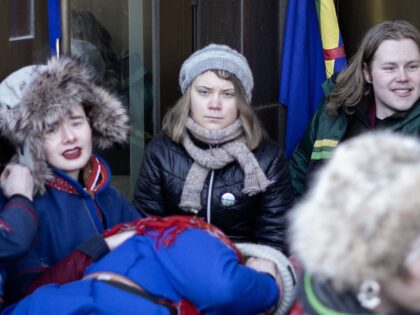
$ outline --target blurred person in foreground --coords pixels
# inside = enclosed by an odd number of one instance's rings
[[[359,136],[344,143],[336,149],[331,159],[315,178],[314,185],[303,199],[296,207],[291,220],[291,239],[293,252],[301,263],[304,271],[298,303],[290,314],[420,314],[420,196],[418,192],[420,184],[420,141],[416,138],[383,131]]]

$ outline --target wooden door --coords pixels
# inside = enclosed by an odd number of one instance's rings
[[[0,0],[0,81],[14,71],[26,65],[45,62],[49,54],[47,0]],[[0,138],[0,171],[3,165],[8,162],[14,151],[6,139]]]
[[[26,65],[45,62],[49,54],[48,37],[48,23],[47,0],[0,0],[0,80],[2,80],[10,73]]]

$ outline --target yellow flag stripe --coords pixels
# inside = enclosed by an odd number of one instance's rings
[[[323,139],[319,140],[316,140],[314,144],[314,148],[325,147],[336,147],[338,143],[338,141],[337,140],[327,139]]]
[[[339,41],[339,28],[335,8],[333,0],[320,0],[320,6],[319,10],[320,14],[319,18],[320,24],[320,28],[322,40],[322,45],[324,49],[328,49],[337,48]]]
[[[334,73],[334,66],[335,60],[325,60],[325,62],[327,78],[330,78]]]

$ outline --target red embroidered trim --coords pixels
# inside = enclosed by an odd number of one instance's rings
[[[30,213],[33,219],[37,224],[38,222],[38,218],[36,214],[33,210],[33,209],[29,207],[25,204],[19,201],[13,200],[14,201],[9,201],[4,209],[4,211],[5,211],[11,207],[16,206],[20,208],[24,209]],[[11,211],[13,211],[12,209]]]
[[[88,193],[93,194],[105,185],[109,175],[105,165],[99,161],[99,159],[94,156],[92,156],[89,161],[92,172],[90,173],[85,185],[85,189]],[[62,178],[55,175],[54,174],[54,178],[46,183],[47,187],[53,188],[71,194],[75,195],[79,195],[79,192],[73,184]]]
[[[11,228],[9,225],[2,220],[0,220],[0,230],[5,230],[5,231],[10,233],[12,229]]]
[[[182,300],[176,303],[173,303],[173,306],[178,310],[178,314],[183,315],[199,315],[201,314],[195,306],[190,302],[184,299],[182,299]]]
[[[47,182],[46,185],[48,187],[56,189],[60,191],[66,192],[70,194],[76,195],[80,195],[78,191],[72,184],[58,176],[54,175],[54,178],[50,181]]]
[[[91,167],[91,173],[85,184],[85,190],[90,193],[94,193],[104,186],[109,176],[108,172],[105,166],[96,157],[92,156],[90,161]]]
[[[104,237],[107,237],[123,231],[135,228],[138,235],[146,235],[156,240],[155,246],[158,247],[163,246],[167,247],[171,245],[180,234],[186,230],[193,228],[197,228],[206,231],[220,240],[233,250],[236,254],[240,262],[242,263],[242,256],[228,237],[218,228],[196,217],[190,216],[177,216],[161,217],[152,216],[145,218],[136,220],[132,222],[128,223],[119,224],[104,232]]]

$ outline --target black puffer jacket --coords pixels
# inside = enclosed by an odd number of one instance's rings
[[[272,141],[264,140],[257,149],[253,152],[266,176],[273,182],[264,193],[260,193],[251,197],[242,193],[244,177],[243,171],[237,162],[233,162],[220,169],[208,174],[201,196],[201,201],[203,208],[197,215],[201,218],[205,218],[223,231],[235,242],[255,242],[273,246],[287,253],[287,241],[286,237],[287,225],[286,213],[292,205],[293,195],[286,161],[283,151]],[[134,194],[134,203],[144,214],[162,216],[186,214],[191,214],[179,208],[180,199],[185,180],[193,161],[182,146],[174,142],[164,134],[153,139],[147,148]],[[221,199],[225,193],[233,194],[236,202],[231,206],[223,206]]]

